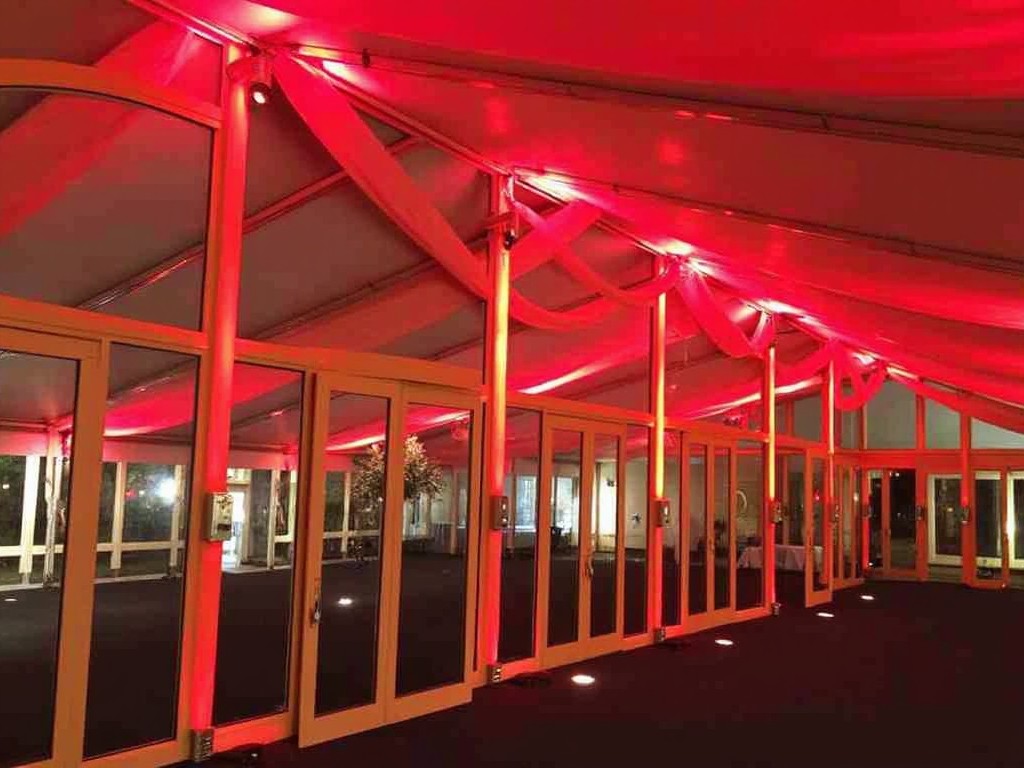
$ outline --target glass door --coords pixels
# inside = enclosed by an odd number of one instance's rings
[[[917,474],[914,469],[901,468],[888,470],[883,473],[884,487],[883,495],[883,527],[885,534],[883,540],[883,564],[887,575],[904,576],[916,576],[917,571],[918,535]]]
[[[75,765],[82,763],[85,722],[82,716],[88,679],[97,531],[99,526],[103,420],[107,393],[100,344],[0,328],[0,607],[5,640],[0,646],[0,711],[4,711],[4,738],[0,739],[0,764]]]
[[[541,480],[542,489],[540,523],[538,625],[541,642],[541,665],[549,668],[617,649],[623,632],[624,519],[624,463],[621,458],[626,436],[623,428],[557,416],[546,417]]]
[[[775,527],[775,572],[776,598],[779,603],[785,606],[803,605],[805,601],[805,578],[806,552],[804,544],[805,534],[806,484],[806,453],[802,450],[787,449],[780,447],[777,456],[777,495],[781,505],[781,522]]]
[[[809,606],[831,601],[832,596],[831,566],[826,560],[827,545],[832,525],[832,516],[827,510],[829,503],[826,481],[826,462],[824,456],[808,454],[808,464],[811,470],[811,481],[804,491],[810,496],[805,502],[804,572],[805,582],[805,604]]]
[[[859,472],[851,465],[837,463],[835,484],[836,502],[838,506],[838,520],[834,526],[833,535],[834,548],[833,565],[833,575],[835,586],[844,585],[860,578],[860,519],[857,512],[859,496]]]
[[[736,607],[736,472],[736,451],[733,445],[699,442],[695,440],[689,444],[690,462],[689,486],[690,506],[687,535],[689,542],[688,552],[687,623],[690,628],[699,629],[725,623],[734,616]]]
[[[928,562],[932,578],[941,577],[946,571],[960,579],[958,571],[962,564],[962,520],[961,501],[962,485],[961,474],[933,474],[928,476]]]
[[[1016,471],[1008,474],[1007,536],[1009,549],[1009,567],[1013,570],[1024,569],[1024,472]]]
[[[1006,516],[1007,506],[1003,502],[1003,487],[1002,476],[999,471],[979,471],[975,473],[974,492],[974,511],[971,522],[974,528],[975,546],[975,574],[978,581],[1003,581],[1009,576],[1004,571],[1004,561],[1008,568],[1008,552],[1006,552],[1007,526]]]
[[[306,612],[303,618],[299,742],[306,745],[469,701],[475,597],[476,533],[480,446],[478,398],[469,395],[396,383],[321,375],[316,385],[308,528],[311,533],[306,566]],[[349,533],[340,540],[333,532],[341,527]]]

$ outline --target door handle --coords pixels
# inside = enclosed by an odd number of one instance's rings
[[[314,594],[312,610],[311,611],[311,625],[319,625],[322,615],[321,583],[317,581]]]
[[[586,575],[592,579],[594,575],[593,557],[593,553],[589,553],[587,558],[586,565]]]

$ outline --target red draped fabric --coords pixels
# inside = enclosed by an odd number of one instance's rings
[[[679,283],[677,289],[692,316],[712,341],[725,353],[732,357],[763,357],[765,350],[774,338],[775,332],[775,325],[769,314],[763,313],[753,334],[750,338],[730,319],[708,287],[703,276],[695,271],[690,271]]]

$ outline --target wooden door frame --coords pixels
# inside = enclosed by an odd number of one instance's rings
[[[840,565],[838,577],[833,570],[833,591],[861,585],[864,583],[863,570],[860,576],[856,576],[857,566],[861,559],[860,547],[855,545],[861,537],[861,514],[857,500],[860,495],[857,480],[857,472],[862,470],[851,460],[836,455],[834,467],[839,473],[840,481],[836,487],[836,495],[843,495],[843,476],[849,479],[849,496],[839,501],[839,520],[835,539],[836,549],[833,558]],[[851,558],[848,564],[844,556],[846,540],[846,516],[850,517],[850,530],[855,533],[850,548]],[[844,504],[849,501],[849,507],[844,509]]]
[[[538,486],[538,541],[535,615],[537,668],[547,669],[622,650],[624,641],[625,499],[626,425],[579,417],[545,413],[542,423],[542,446]],[[577,640],[552,647],[548,645],[550,597],[551,535],[552,508],[551,504],[554,458],[552,434],[555,429],[580,433],[581,441],[579,555],[577,565],[578,594]],[[591,583],[586,571],[587,560],[591,553],[589,536],[593,487],[594,440],[596,435],[613,436],[618,439],[616,538],[616,627],[614,632],[595,638],[590,638]]]
[[[805,453],[804,516],[804,539],[805,555],[804,566],[805,606],[810,607],[831,602],[834,588],[832,573],[832,564],[829,556],[832,525],[831,500],[827,491],[829,479],[827,475],[829,469],[826,450],[806,448]],[[822,589],[814,589],[815,546],[814,537],[814,464],[816,460],[822,461],[823,481],[821,490],[822,522],[822,572],[826,586]]]

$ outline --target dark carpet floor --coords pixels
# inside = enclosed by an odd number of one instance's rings
[[[421,766],[582,766],[598,768],[658,762],[706,766],[824,766],[1021,766],[1024,754],[1019,737],[1024,698],[1024,592],[983,592],[945,584],[876,583],[837,594],[829,610],[835,618],[817,618],[817,609],[788,608],[778,617],[719,628],[672,643],[606,657],[551,672],[548,686],[526,687],[512,681],[478,690],[469,705],[300,751],[284,743],[266,751],[265,764],[309,767],[342,765]],[[591,688],[573,687],[568,677],[581,670],[598,678]],[[716,646],[715,638],[733,639],[733,647]],[[877,597],[872,603],[858,599],[866,591]]]

